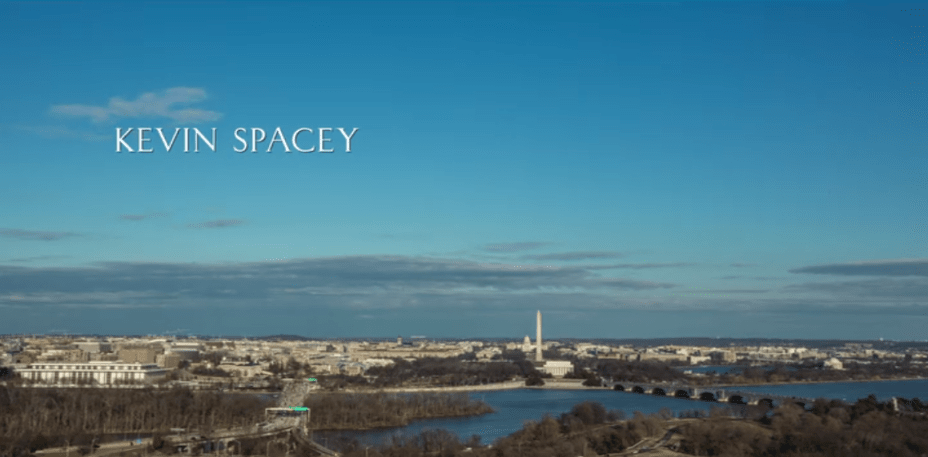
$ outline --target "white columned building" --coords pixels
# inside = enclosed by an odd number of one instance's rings
[[[45,362],[31,364],[26,368],[16,370],[25,380],[40,384],[59,385],[102,385],[143,384],[157,380],[165,376],[168,370],[159,367],[155,364],[131,363],[125,363],[105,361],[96,361],[85,363]]]

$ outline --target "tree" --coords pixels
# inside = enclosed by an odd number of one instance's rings
[[[597,376],[593,373],[586,373],[586,378],[582,384],[583,386],[592,387],[601,387],[603,383],[602,379]]]
[[[528,386],[541,386],[545,385],[545,384],[544,380],[540,379],[542,378],[536,374],[533,374],[526,378],[525,385]]]

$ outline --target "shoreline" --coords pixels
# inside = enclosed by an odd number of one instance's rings
[[[519,389],[537,389],[542,390],[546,389],[563,390],[606,389],[602,387],[590,387],[582,386],[583,379],[568,379],[566,380],[545,380],[546,384],[542,386],[526,386],[524,380],[514,381],[509,381],[501,383],[487,384],[466,386],[404,387],[378,388],[347,389],[334,392],[359,393],[370,393],[374,392],[391,393],[436,392],[463,392],[486,391],[495,391]]]
[[[507,381],[509,382],[466,386],[448,386],[442,387],[438,386],[404,387],[374,388],[353,388],[334,391],[327,391],[335,393],[396,393],[419,392],[461,392],[480,391],[507,390],[525,387],[525,381]]]
[[[760,383],[753,383],[708,385],[707,387],[753,387],[779,385],[796,385],[817,384],[840,383],[857,383],[880,382],[905,381],[921,381],[928,380],[928,378],[922,377],[913,377],[909,378],[875,379],[866,379],[862,380],[858,379],[844,380],[801,381],[787,381]]]
[[[497,391],[519,389],[554,390],[612,390],[612,387],[594,387],[582,386],[583,379],[569,379],[556,381],[546,380],[546,384],[542,386],[526,386],[524,381],[512,381],[500,383],[471,386],[423,387],[405,387],[348,389],[337,391],[327,391],[331,393],[343,392],[348,393],[372,393],[376,392],[389,393],[444,392],[458,392]],[[707,388],[760,387],[765,386],[796,385],[840,383],[858,383],[904,381],[926,381],[928,378],[922,377],[912,377],[908,378],[831,380],[811,381],[785,381],[761,383],[721,384],[694,385],[692,387]],[[663,381],[642,383],[643,384],[663,384]],[[632,385],[637,384],[632,382],[623,382]],[[622,380],[615,383],[623,383]]]
[[[448,415],[430,416],[411,418],[405,423],[393,425],[377,425],[369,427],[346,428],[324,429],[313,429],[313,432],[333,433],[342,432],[351,432],[368,431],[385,430],[406,427],[416,421],[423,420],[457,418],[465,418],[478,417],[497,412],[491,409],[490,411],[469,414],[457,415]]]

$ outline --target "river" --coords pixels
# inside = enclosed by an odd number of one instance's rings
[[[427,419],[415,421],[404,427],[364,431],[336,432],[316,432],[317,442],[324,443],[347,437],[374,445],[389,441],[391,437],[416,435],[427,429],[443,429],[453,432],[465,441],[473,435],[479,435],[485,444],[518,431],[525,421],[541,419],[545,414],[559,415],[570,410],[574,405],[586,401],[595,401],[601,403],[609,410],[621,410],[630,418],[636,410],[646,414],[656,413],[663,408],[668,408],[675,413],[698,409],[707,411],[711,408],[727,406],[703,402],[647,395],[643,395],[603,389],[587,390],[515,389],[472,393],[471,398],[484,401],[494,409],[494,413],[466,418]]]
[[[337,442],[344,439],[356,439],[366,444],[375,445],[387,442],[394,436],[414,436],[427,429],[443,429],[453,432],[464,442],[473,435],[479,435],[485,444],[518,431],[525,421],[541,419],[545,414],[558,415],[568,411],[576,404],[586,401],[597,401],[610,410],[620,410],[630,417],[637,411],[647,414],[655,413],[666,407],[675,413],[697,409],[708,411],[711,407],[731,407],[727,405],[599,389],[589,390],[513,389],[470,393],[471,398],[482,400],[491,406],[496,412],[476,417],[461,418],[427,419],[416,421],[404,427],[364,431],[326,432],[316,432],[317,442],[338,447]],[[834,398],[853,402],[872,393],[883,401],[895,396],[909,398],[928,398],[928,380],[907,380],[905,381],[847,382],[753,386],[743,386],[736,389],[775,394],[816,398]]]

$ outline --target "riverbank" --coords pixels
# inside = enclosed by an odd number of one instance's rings
[[[439,393],[493,391],[519,389],[589,390],[609,389],[613,387],[593,387],[583,386],[583,379],[550,378],[545,380],[545,386],[526,386],[524,380],[510,381],[498,383],[462,386],[420,386],[380,388],[362,387],[347,388],[335,392],[350,393],[411,393],[434,392]],[[846,382],[853,383],[908,381],[928,380],[928,378],[918,377],[909,377],[907,378],[838,380],[803,381],[754,382],[731,384],[709,384],[703,385],[692,383],[692,387],[705,388],[722,388],[817,384],[840,383]],[[670,381],[651,381],[643,384],[675,384]],[[624,381],[616,381],[614,382],[634,386],[634,382]],[[318,391],[321,393],[330,391]]]
[[[419,419],[460,418],[485,414],[494,412],[493,408],[481,401],[473,399],[465,393],[423,392],[404,394],[381,392],[335,392],[307,396],[302,405],[312,410],[308,426],[318,430],[364,430],[388,427],[401,427]]]
[[[357,388],[341,390],[337,392],[354,393],[371,393],[375,392],[390,393],[408,393],[435,392],[439,393],[492,391],[518,389],[541,389],[570,390],[603,389],[602,387],[587,387],[582,385],[584,379],[552,379],[544,379],[546,385],[540,386],[526,386],[524,380],[478,385],[463,386],[429,387],[412,387],[374,388]]]
[[[315,432],[364,432],[393,430],[408,426],[414,422],[423,420],[458,419],[462,419],[475,418],[496,412],[492,409],[484,412],[461,414],[449,414],[430,416],[405,417],[400,421],[385,421],[374,424],[367,424],[363,426],[342,426],[331,428],[320,428],[312,430]]]
[[[928,379],[924,377],[910,377],[906,378],[895,378],[885,379],[881,378],[873,379],[828,380],[814,381],[785,381],[773,382],[751,383],[727,384],[712,384],[705,387],[755,387],[768,386],[791,385],[823,384],[846,383],[862,383],[883,382],[906,381],[923,381]]]
[[[431,392],[445,393],[452,392],[489,391],[516,389],[525,387],[525,380],[510,381],[499,383],[465,386],[425,387],[402,387],[380,388],[351,388],[340,390],[337,392],[354,393],[372,393],[376,392],[389,393],[408,393]]]

